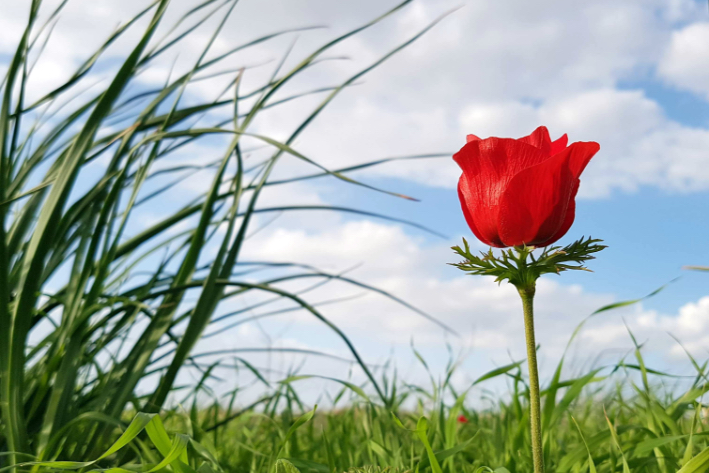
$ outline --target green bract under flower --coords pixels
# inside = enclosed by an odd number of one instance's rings
[[[589,270],[584,266],[585,262],[595,258],[594,254],[604,249],[606,245],[601,245],[602,239],[583,238],[564,247],[554,246],[544,248],[541,254],[535,257],[533,253],[534,247],[521,246],[503,250],[499,256],[493,254],[492,247],[486,252],[480,252],[480,257],[471,253],[468,242],[463,238],[463,248],[456,246],[451,248],[464,259],[461,263],[450,263],[454,266],[470,274],[494,276],[496,281],[500,283],[505,280],[522,290],[533,288],[536,280],[543,274],[553,273],[557,274],[569,270]]]

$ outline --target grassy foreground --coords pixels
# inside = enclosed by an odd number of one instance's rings
[[[247,42],[216,50],[215,43],[238,3],[234,0],[201,0],[187,5],[187,10],[173,11],[169,0],[152,0],[114,31],[66,79],[47,91],[36,91],[30,85],[67,0],[44,7],[41,0],[27,1],[27,22],[0,86],[0,452],[0,468],[12,469],[26,462],[95,458],[112,448],[126,407],[148,414],[162,411],[182,369],[190,369],[209,378],[210,364],[192,351],[206,329],[221,321],[220,331],[245,322],[238,317],[251,314],[250,320],[302,310],[334,330],[378,390],[378,385],[346,336],[306,299],[308,290],[289,291],[282,285],[302,281],[314,288],[334,279],[373,291],[367,284],[290,261],[243,261],[243,249],[271,222],[261,217],[302,211],[339,212],[387,219],[424,229],[420,225],[354,208],[300,204],[296,193],[283,191],[280,204],[260,205],[261,195],[274,187],[325,177],[397,198],[407,197],[373,187],[346,176],[348,172],[407,157],[379,159],[331,171],[292,147],[294,141],[336,96],[423,34],[432,24],[339,83],[303,90],[291,85],[293,79],[338,58],[328,57],[332,48],[405,8],[407,0],[366,23],[328,41],[303,57],[292,61],[290,48],[261,75],[238,54],[309,28],[270,32]],[[306,97],[313,100],[285,139],[277,140],[252,130],[263,114]],[[273,178],[286,156],[307,171],[286,173]],[[173,71],[169,65],[182,53],[189,56],[187,67]],[[164,72],[159,82],[146,77],[154,69]],[[196,192],[179,187],[186,181],[202,187]],[[251,367],[247,359],[236,356],[236,364]],[[200,84],[222,78],[224,82],[209,82],[206,94]],[[194,36],[207,25],[207,36]],[[380,290],[379,294],[407,304]],[[246,78],[256,77],[247,88]]]
[[[146,471],[165,461],[177,471],[273,472],[311,473],[399,471],[464,472],[531,472],[528,403],[529,390],[520,363],[513,363],[479,377],[464,394],[456,391],[448,382],[456,368],[452,365],[442,381],[426,387],[382,380],[389,407],[368,396],[371,387],[347,384],[329,401],[344,406],[320,410],[303,406],[294,381],[306,382],[296,375],[278,384],[275,390],[245,409],[234,406],[236,393],[218,399],[210,406],[200,401],[154,416],[126,414],[120,445],[132,440],[130,453],[121,457],[116,454],[94,464],[61,465],[66,468],[109,466],[124,460],[123,468]],[[562,363],[553,380],[543,387],[544,459],[549,472],[703,472],[709,470],[709,418],[702,400],[709,389],[706,364],[694,363],[697,375],[677,381],[677,376],[647,368],[639,348],[629,360],[569,379],[560,378]],[[485,397],[485,383],[503,376],[511,390],[502,399]],[[148,436],[137,435],[144,425]],[[470,407],[476,397],[475,404],[489,407]]]

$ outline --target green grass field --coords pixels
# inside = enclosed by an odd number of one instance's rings
[[[245,412],[223,428],[211,429],[231,413],[215,406],[212,410],[194,410],[191,426],[200,439],[214,449],[223,467],[230,471],[267,471],[277,457],[287,458],[302,471],[343,471],[366,465],[403,471],[424,470],[456,472],[481,471],[503,467],[512,472],[530,471],[529,425],[526,384],[518,367],[511,364],[483,377],[471,391],[479,396],[490,377],[505,376],[512,388],[507,401],[489,398],[489,408],[471,410],[466,407],[466,395],[454,391],[445,381],[428,387],[408,386],[390,387],[390,409],[345,388],[352,400],[345,407],[315,414],[307,423],[299,425],[297,419],[310,418],[312,412],[304,414],[296,391],[285,385],[266,406]],[[700,401],[706,391],[706,366],[697,366],[697,376],[686,391],[678,392],[673,381],[645,367],[639,350],[636,360],[603,370],[594,371],[574,379],[558,379],[543,388],[543,413],[545,461],[549,472],[610,471],[684,472],[706,470],[707,418]],[[273,410],[278,398],[286,408],[279,413]],[[186,414],[176,414],[176,424],[184,425]],[[402,408],[401,403],[413,404],[412,408]],[[468,421],[460,422],[461,414]]]
[[[466,393],[459,393],[447,382],[457,368],[452,364],[442,382],[433,381],[429,387],[382,380],[386,398],[382,400],[370,397],[366,386],[345,385],[331,401],[337,406],[324,411],[303,405],[295,388],[297,376],[284,381],[246,410],[232,405],[236,395],[214,400],[214,404],[194,401],[154,418],[126,413],[123,427],[138,444],[122,458],[128,469],[151,467],[180,451],[184,468],[250,472],[271,471],[331,472],[338,471],[422,471],[430,469],[435,472],[529,471],[531,466],[527,385],[518,362],[480,376]],[[707,471],[709,450],[706,408],[701,401],[707,391],[707,365],[696,365],[696,377],[679,384],[673,377],[646,367],[640,349],[631,360],[570,379],[556,379],[542,388],[545,462],[549,471],[564,472],[601,471],[686,472]],[[485,383],[503,376],[511,388],[505,401],[485,395]],[[470,408],[466,398],[485,397],[487,407]],[[146,436],[140,437],[138,428],[149,422]],[[96,464],[107,466],[114,462],[111,457]],[[158,434],[166,424],[168,433]],[[65,454],[71,456],[71,444]]]
[[[328,169],[291,147],[298,136],[336,96],[436,25],[436,21],[343,82],[284,96],[280,91],[302,73],[326,61],[331,48],[399,12],[408,0],[367,24],[337,37],[286,69],[284,60],[273,66],[269,81],[248,90],[242,84],[250,69],[220,70],[223,61],[244,50],[298,30],[269,33],[216,56],[210,51],[236,1],[203,0],[166,25],[167,0],[154,0],[132,21],[117,28],[62,86],[29,101],[27,82],[62,10],[46,11],[40,0],[32,0],[25,30],[0,86],[0,353],[0,472],[73,470],[118,473],[133,471],[294,473],[360,471],[531,472],[527,387],[523,360],[482,376],[468,392],[457,392],[449,381],[456,366],[428,386],[413,386],[371,370],[344,333],[302,295],[282,289],[281,282],[308,280],[315,286],[334,279],[382,294],[406,306],[392,295],[345,276],[285,262],[244,262],[239,257],[253,231],[256,214],[322,210],[381,218],[427,230],[418,223],[342,207],[294,206],[288,201],[266,208],[257,205],[263,189],[323,177],[343,186],[360,186],[387,197],[408,198],[352,179],[347,173],[386,162],[382,159],[343,169]],[[542,390],[545,461],[549,472],[703,472],[709,470],[707,414],[702,400],[707,389],[707,363],[692,360],[697,376],[678,380],[645,366],[639,347],[634,359],[571,379],[561,377],[561,367]],[[190,355],[221,305],[251,300],[250,310],[285,301],[329,327],[345,344],[369,381],[359,387],[344,381],[336,406],[314,410],[300,401],[293,378],[265,389],[263,399],[246,407],[236,392],[210,403],[205,396],[213,368]],[[219,24],[189,72],[168,78],[161,88],[141,86],[141,77],[156,61],[176,51],[204,21],[216,18]],[[279,105],[308,96],[321,99],[291,135],[282,141],[255,133],[251,127],[256,117]],[[171,191],[190,171],[209,170],[213,178],[202,195],[145,223],[144,209],[171,203]],[[222,149],[219,158],[196,165],[173,160],[181,148],[202,140],[218,140]],[[194,103],[189,86],[215,75],[229,75],[231,82],[212,102]],[[121,63],[100,66],[103,82],[94,83],[92,77],[105,52],[129,32],[141,31]],[[183,367],[202,372],[202,380],[178,408],[169,401]],[[484,408],[471,408],[492,379],[504,379],[510,389],[505,397],[487,400]],[[310,168],[310,174],[275,179],[272,174],[285,156]],[[263,278],[261,270],[277,266],[291,272]],[[157,380],[148,394],[137,389],[147,379]],[[247,359],[238,359],[240,367],[261,376]],[[269,154],[244,157],[255,146]]]

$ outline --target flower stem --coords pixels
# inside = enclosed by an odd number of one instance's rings
[[[535,284],[533,283],[525,287],[519,287],[518,291],[521,297],[523,306],[525,329],[527,353],[529,377],[530,399],[530,419],[533,463],[534,467],[534,473],[545,473],[542,444],[541,418],[540,407],[540,397],[534,326],[533,303],[535,291]]]

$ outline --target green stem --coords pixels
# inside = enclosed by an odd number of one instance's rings
[[[544,464],[542,442],[541,420],[540,407],[540,396],[534,327],[533,302],[535,291],[535,284],[532,283],[526,287],[518,289],[523,305],[529,377],[530,399],[530,418],[531,430],[532,452],[534,469],[534,473],[545,473]]]

